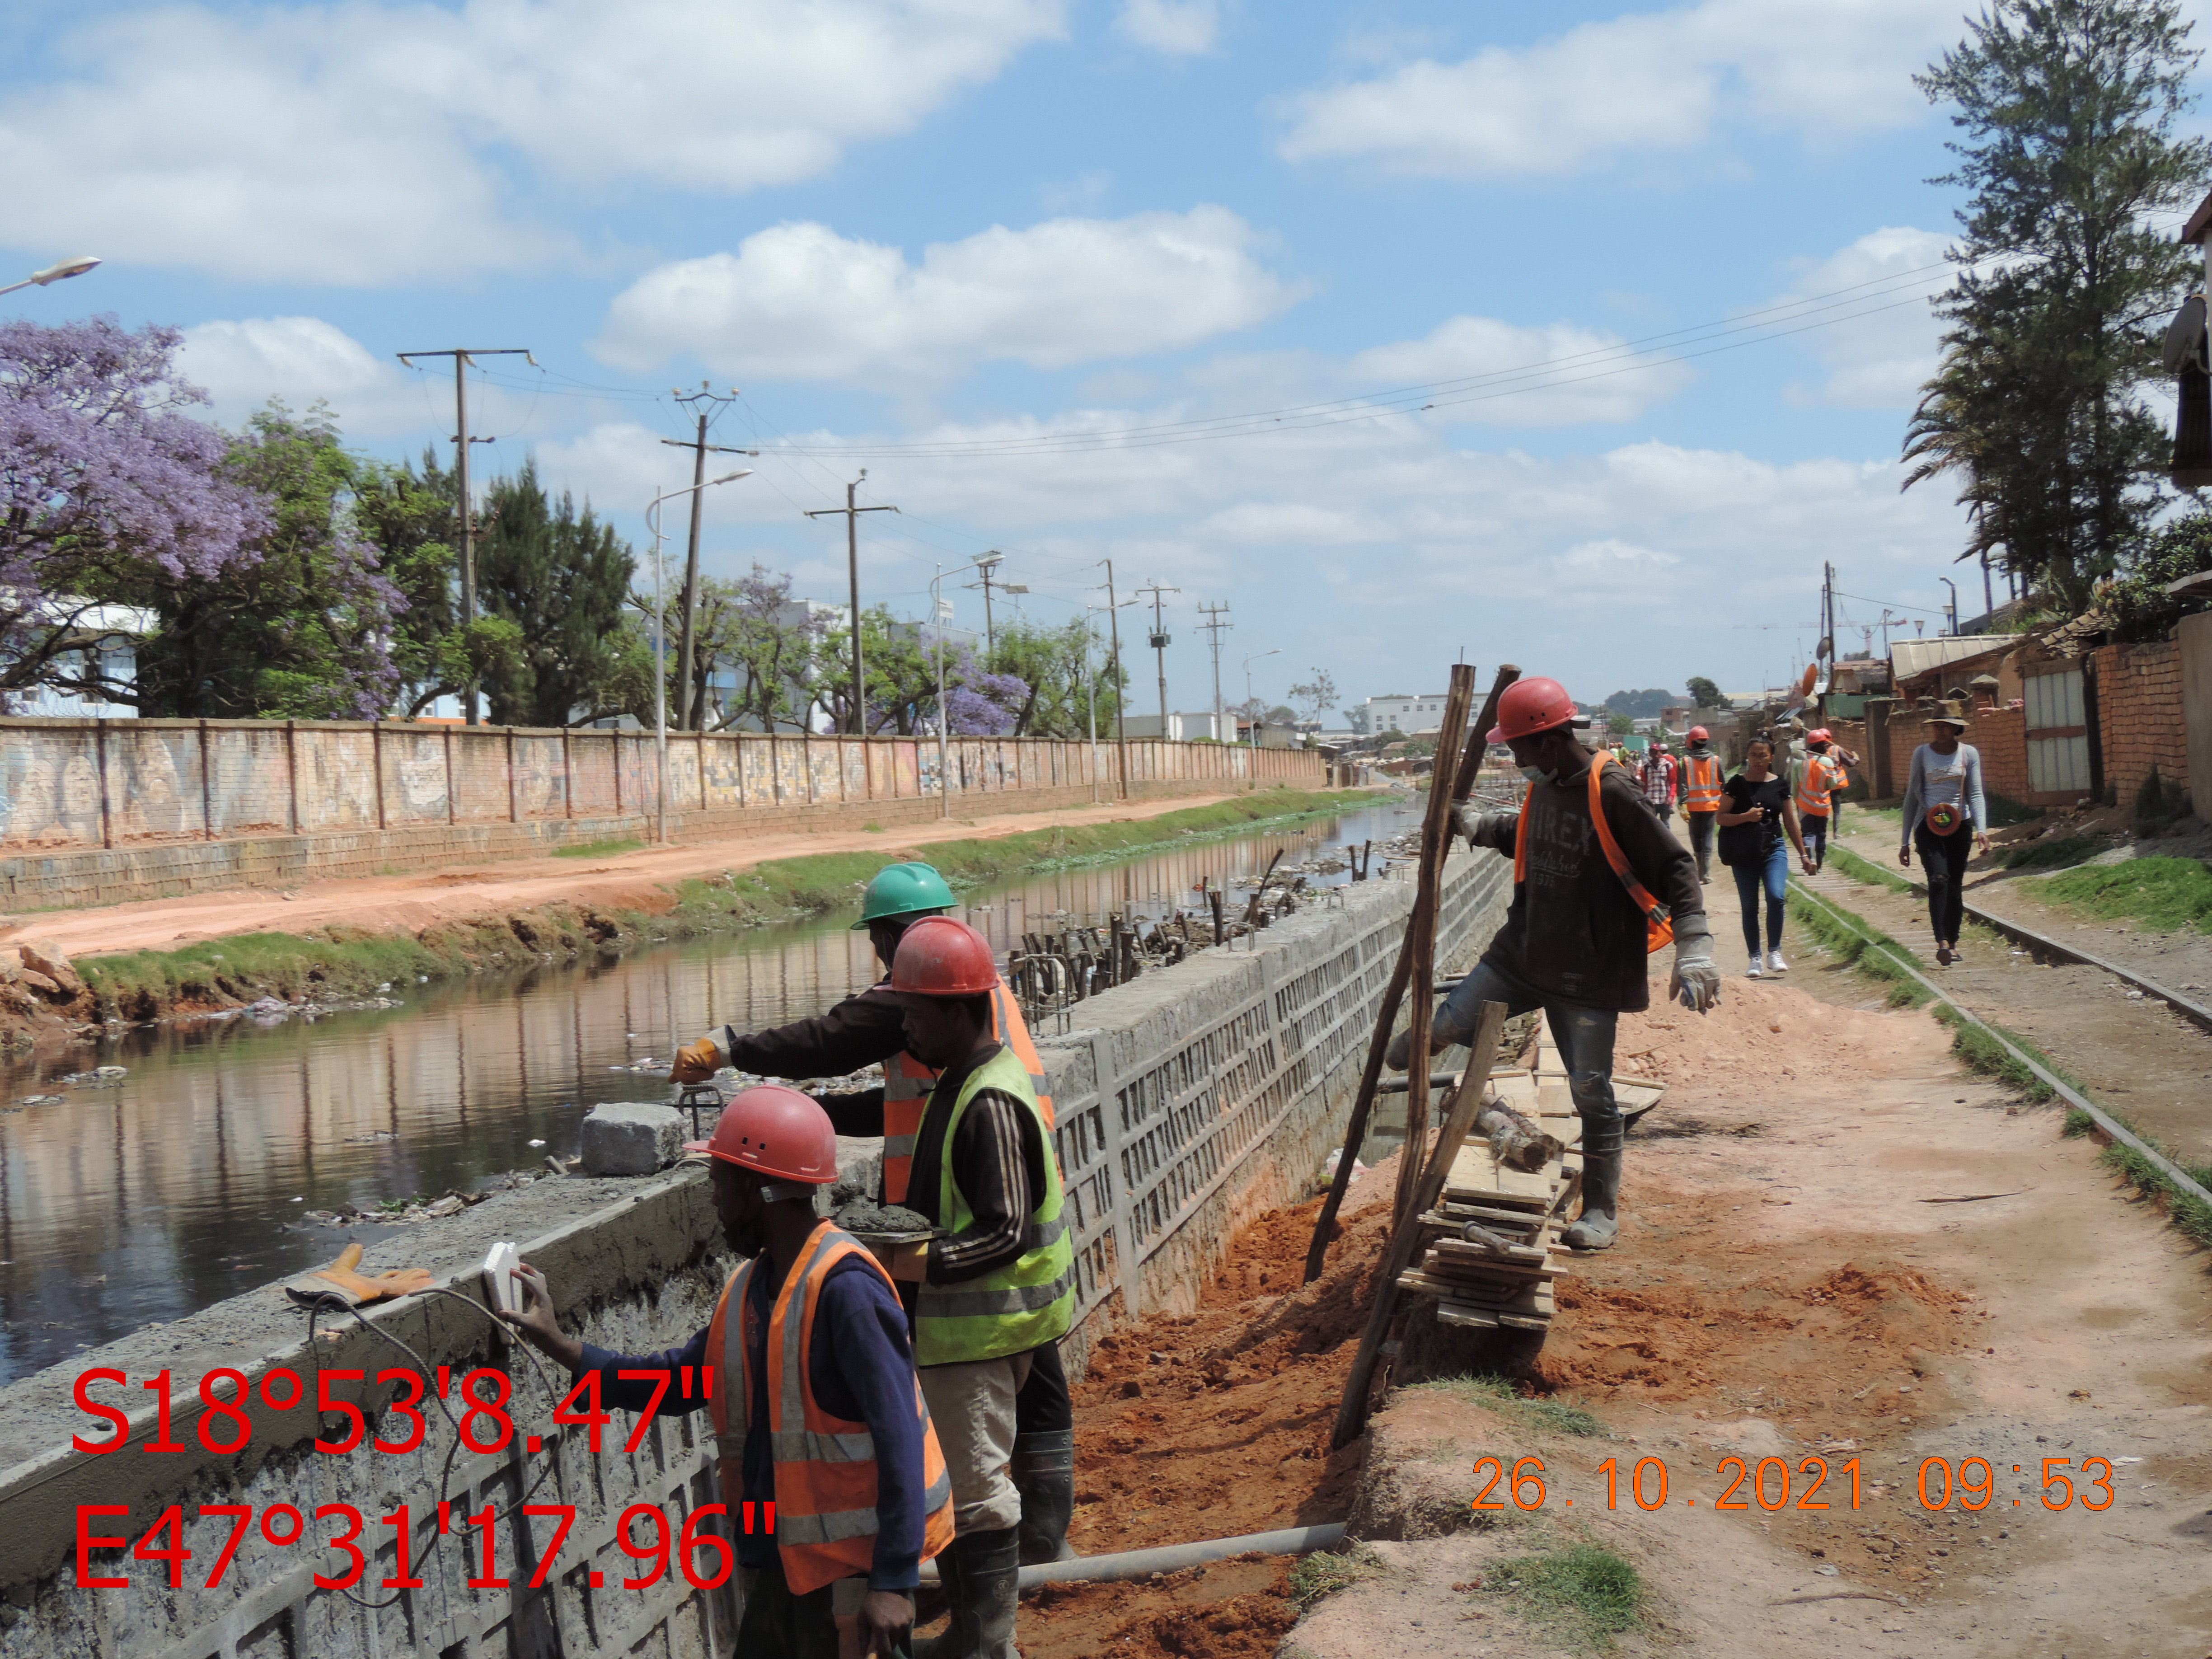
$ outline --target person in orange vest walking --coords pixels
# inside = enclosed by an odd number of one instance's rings
[[[890,971],[900,942],[912,924],[954,908],[956,897],[940,873],[926,862],[887,865],[869,883],[854,931],[866,931],[884,974],[878,981],[819,1016],[750,1034],[724,1024],[679,1052],[671,1079],[678,1083],[706,1081],[726,1064],[762,1076],[798,1079],[842,1076],[881,1063],[886,1075],[884,1087],[822,1099],[838,1134],[884,1139],[881,1194],[884,1203],[906,1205],[915,1140],[937,1073],[907,1052],[902,1010],[890,987]],[[1073,1516],[1074,1439],[1072,1400],[1056,1343],[1038,1349],[1021,1394],[1012,1478],[1022,1494],[1021,1559],[1030,1564],[1070,1558],[1065,1534]],[[1054,1102],[1018,1002],[1001,979],[992,994],[995,1036],[1024,1060],[1048,1129],[1054,1125]]]
[[[1807,753],[1793,769],[1796,772],[1795,802],[1804,842],[1816,872],[1824,866],[1826,846],[1834,809],[1833,794],[1849,786],[1850,779],[1846,762],[1857,758],[1839,749],[1827,728],[1817,728],[1807,734]]]
[[[1690,832],[1690,840],[1700,884],[1709,884],[1718,814],[1722,809],[1725,769],[1722,760],[1711,750],[1709,730],[1700,725],[1689,728],[1683,764],[1683,803]]]
[[[1601,750],[1594,755],[1577,735],[1577,707],[1559,682],[1534,676],[1516,681],[1503,692],[1491,744],[1508,743],[1528,786],[1521,807],[1454,814],[1455,828],[1473,843],[1514,858],[1515,890],[1506,918],[1480,962],[1437,1010],[1431,1031],[1433,1051],[1470,1041],[1484,1001],[1500,1001],[1516,1014],[1542,1007],[1560,1050],[1581,1128],[1583,1179],[1581,1215],[1564,1233],[1573,1249],[1608,1249],[1617,1239],[1624,1127],[1611,1081],[1618,1015],[1649,1006],[1649,954],[1671,941],[1675,950],[1669,993],[1702,1013],[1717,1001],[1721,982],[1692,854],[1652,813],[1634,778]],[[1401,1032],[1385,1053],[1390,1066],[1403,1070],[1411,1061],[1409,1034]]]
[[[527,1263],[519,1270],[524,1308],[499,1316],[575,1379],[596,1376],[599,1406],[636,1412],[654,1407],[657,1376],[667,1377],[657,1409],[667,1416],[708,1409],[714,1429],[722,1498],[734,1518],[744,1504],[775,1504],[773,1533],[734,1528],[736,1562],[746,1577],[738,1652],[816,1659],[908,1656],[920,1562],[945,1553],[954,1541],[952,1481],[915,1369],[905,1314],[889,1274],[864,1245],[813,1213],[814,1190],[836,1177],[836,1131],[819,1104],[795,1090],[770,1084],[744,1091],[726,1105],[708,1140],[686,1146],[709,1157],[711,1197],[726,1242],[744,1260],[728,1279],[710,1323],[679,1348],[650,1355],[621,1356],[562,1332],[548,1278]],[[708,1380],[680,1388],[686,1369]]]

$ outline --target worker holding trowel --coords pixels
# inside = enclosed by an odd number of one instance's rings
[[[925,917],[942,915],[957,903],[944,876],[926,862],[888,865],[870,881],[854,931],[866,931],[884,977],[819,1016],[749,1035],[725,1024],[678,1052],[672,1076],[677,1083],[706,1082],[725,1064],[757,1075],[793,1079],[842,1076],[881,1063],[886,1075],[883,1088],[823,1097],[821,1102],[841,1136],[884,1138],[882,1199],[885,1203],[907,1205],[916,1137],[938,1072],[908,1052],[902,1006],[890,988],[890,970],[908,927]],[[1027,1565],[1070,1557],[1065,1537],[1073,1510],[1073,1434],[1072,1401],[1055,1342],[1036,1350],[1019,1398],[1012,1477],[1021,1494],[1020,1557]],[[1018,1002],[1001,980],[991,994],[994,1036],[1025,1064],[1048,1130],[1054,1121],[1051,1097]]]
[[[1473,843],[1515,858],[1514,900],[1481,960],[1438,1008],[1431,1029],[1432,1052],[1469,1041],[1484,1001],[1501,1002],[1516,1014],[1542,1007],[1560,1051],[1582,1127],[1582,1213],[1563,1236],[1573,1249],[1603,1249],[1616,1242],[1624,1127],[1611,1083],[1617,1015],[1648,1006],[1647,955],[1671,939],[1675,953],[1669,993],[1702,1013],[1718,1000],[1720,985],[1694,858],[1647,805],[1636,779],[1601,752],[1594,756],[1576,733],[1588,724],[1558,681],[1529,677],[1504,690],[1489,743],[1507,743],[1528,785],[1520,810],[1454,811],[1455,828]],[[1409,1064],[1410,1033],[1400,1033],[1386,1055],[1395,1069]]]

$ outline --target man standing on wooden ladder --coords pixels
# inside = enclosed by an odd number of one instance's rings
[[[1583,1212],[1563,1236],[1571,1248],[1602,1250],[1616,1242],[1624,1128],[1611,1082],[1618,1013],[1648,1007],[1647,956],[1671,939],[1676,952],[1668,993],[1701,1013],[1717,1003],[1721,987],[1694,859],[1648,805],[1635,778],[1602,753],[1594,756],[1576,733],[1588,724],[1558,681],[1529,677],[1506,688],[1489,743],[1508,743],[1528,786],[1522,808],[1455,813],[1455,828],[1474,845],[1515,857],[1515,894],[1505,921],[1480,961],[1437,1011],[1431,1028],[1432,1052],[1469,1041],[1483,1002],[1498,1001],[1516,1014],[1542,1007],[1560,1051],[1582,1128]],[[1410,1033],[1401,1032],[1385,1055],[1393,1068],[1410,1062]]]

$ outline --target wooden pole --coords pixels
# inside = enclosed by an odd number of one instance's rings
[[[1410,1265],[1421,1235],[1417,1218],[1435,1207],[1483,1099],[1508,1012],[1504,1004],[1486,1001],[1480,1007],[1470,1063],[1450,1101],[1446,1124],[1414,1187],[1413,1208],[1395,1225],[1374,1287],[1374,1301],[1333,1431],[1332,1449],[1342,1448],[1364,1431],[1367,1401],[1385,1334],[1396,1311],[1398,1276]],[[1426,1133],[1408,1143],[1405,1155],[1408,1164],[1418,1163]]]
[[[1420,1148],[1426,1146],[1430,1106],[1428,1057],[1433,1012],[1433,963],[1437,905],[1443,866],[1450,845],[1449,821],[1457,772],[1454,763],[1473,704],[1474,669],[1466,664],[1451,669],[1424,821],[1415,896],[1406,935],[1405,953],[1411,958],[1407,992],[1411,996],[1409,1042],[1413,1057],[1407,1097],[1407,1134],[1395,1195],[1394,1237],[1407,1225],[1411,1201],[1419,1184]]]
[[[1316,1223],[1305,1267],[1304,1282],[1310,1283],[1320,1276],[1334,1221],[1351,1178],[1353,1153],[1364,1138],[1380,1079],[1384,1055],[1408,980],[1412,963],[1403,947],[1380,1007],[1364,1073],[1330,1190]],[[1502,665],[1467,743],[1474,764],[1463,757],[1453,798],[1464,800],[1471,792],[1488,732],[1495,725],[1498,702],[1505,688],[1520,677],[1517,666]],[[1361,869],[1371,862],[1371,841]]]

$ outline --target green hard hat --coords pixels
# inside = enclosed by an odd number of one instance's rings
[[[931,866],[921,861],[888,865],[871,880],[866,890],[860,919],[853,925],[853,931],[862,931],[878,920],[933,914],[953,908],[957,902],[945,878]]]

